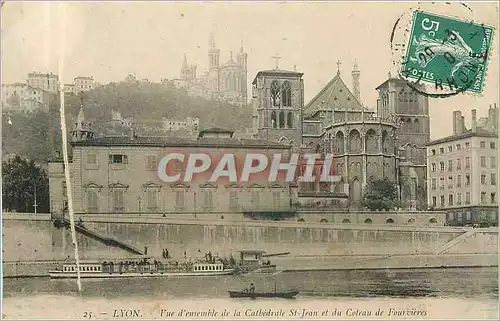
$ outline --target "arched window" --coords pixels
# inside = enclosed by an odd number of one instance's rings
[[[300,219],[296,222],[305,222],[305,220],[301,218],[302,219]]]
[[[370,218],[366,218],[368,219],[365,219],[364,223],[367,224],[372,224],[372,220]]]
[[[292,106],[291,93],[291,86],[289,82],[285,81],[282,86],[282,95],[283,107],[290,107]]]
[[[336,133],[335,138],[335,149],[338,154],[344,154],[344,135],[342,131],[340,131]]]
[[[281,96],[280,89],[279,85],[277,81],[273,81],[271,85],[271,106],[274,107],[280,107],[281,105],[280,100],[281,102]]]
[[[280,112],[279,113],[279,128],[284,128],[285,126],[285,115],[283,111],[282,111]]]
[[[395,221],[391,218],[390,218],[386,220],[386,223],[389,224],[393,224],[394,222]]]
[[[349,135],[349,152],[361,152],[361,140],[359,132],[356,130],[352,130]]]
[[[345,219],[341,222],[344,223],[350,223],[352,222],[348,219]]]
[[[321,219],[320,222],[321,223],[326,223],[329,221],[325,219]]]
[[[287,126],[288,128],[292,128],[293,126],[292,112],[289,112],[287,115]]]
[[[408,221],[409,224],[411,224],[415,223],[415,219],[414,218],[410,218]]]
[[[378,143],[376,134],[374,130],[373,129],[369,129],[366,134],[365,136],[366,144],[366,151],[369,153],[376,153],[378,150]]]
[[[438,221],[434,218],[431,218],[429,222],[431,224],[436,224],[437,222]]]
[[[271,124],[273,128],[277,128],[277,122],[276,113],[274,110],[271,114]]]
[[[382,133],[382,149],[383,153],[387,153],[389,150],[389,139],[387,131],[384,130]]]

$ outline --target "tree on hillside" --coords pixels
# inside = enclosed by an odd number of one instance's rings
[[[6,101],[8,105],[9,105],[14,108],[20,108],[20,98],[16,91],[14,94],[8,97]]]
[[[369,182],[364,191],[362,202],[363,206],[368,208],[371,210],[391,210],[402,205],[399,199],[398,190],[397,185],[393,182],[387,179],[379,179],[377,180],[373,180]]]
[[[37,213],[49,213],[50,209],[49,202],[49,182],[47,172],[42,168],[36,165],[33,161],[29,161],[17,155],[7,160],[2,162],[2,195],[3,209],[7,211],[26,212],[34,212],[35,198],[36,195]]]

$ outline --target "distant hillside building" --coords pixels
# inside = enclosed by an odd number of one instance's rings
[[[116,111],[112,110],[112,116],[111,123],[115,126],[120,126],[130,128],[133,126],[134,122],[134,118],[132,117],[122,117],[121,113]]]
[[[192,132],[198,132],[199,128],[200,122],[198,118],[194,118],[188,117],[186,119],[182,121],[176,120],[175,119],[163,118],[163,129],[166,131],[173,131],[186,130]]]
[[[87,91],[94,89],[94,81],[93,77],[81,76],[79,76],[74,78],[74,82],[75,90],[78,94],[78,92]]]
[[[234,56],[231,51],[229,59],[225,64],[220,64],[220,50],[216,47],[213,36],[211,36],[209,42],[208,58],[209,64],[208,70],[204,72],[201,77],[197,77],[197,66],[188,64],[186,55],[182,65],[180,79],[175,79],[170,82],[178,88],[185,88],[191,96],[200,96],[209,99],[219,100],[240,106],[247,106],[247,61],[248,55],[244,51],[242,45],[239,53]]]
[[[8,111],[31,112],[38,109],[48,110],[48,101],[47,92],[39,88],[33,87],[24,83],[16,82],[18,83],[6,84],[2,84],[2,110]]]
[[[95,82],[93,78],[94,77],[83,76],[79,76],[74,78],[74,82],[71,84],[65,84],[63,88],[64,93],[69,93],[78,94],[81,92],[83,92],[91,90],[95,88]]]
[[[427,144],[428,202],[430,207],[447,212],[447,222],[451,225],[485,224],[498,226],[498,220],[498,124],[498,109],[496,103],[492,109],[491,105],[487,117],[476,119],[476,109],[472,110],[471,129],[465,128],[464,119],[460,111],[454,111],[453,116],[453,135],[431,141]]]
[[[58,91],[59,81],[58,75],[51,73],[45,73],[33,72],[28,74],[27,84],[32,87],[41,89],[46,91],[53,92]]]

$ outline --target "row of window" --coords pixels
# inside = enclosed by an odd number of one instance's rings
[[[454,194],[448,194],[448,206],[462,205],[462,193],[456,193],[456,198],[454,198]],[[480,203],[484,205],[488,205],[487,192],[481,192],[481,198]],[[471,193],[466,191],[465,196],[465,200],[464,204],[468,206],[471,202]],[[497,200],[496,199],[496,192],[492,192],[490,195],[489,204],[496,204]],[[440,204],[439,202],[440,207],[446,207],[445,200],[445,196],[440,194]],[[432,206],[437,208],[437,197],[433,195],[432,200]]]
[[[454,176],[448,176],[448,188],[458,187],[462,187],[462,175],[456,175],[456,181],[454,181]],[[490,173],[490,180],[489,184],[492,186],[496,186],[496,173]],[[465,179],[464,186],[470,186],[471,181],[469,172],[465,175]],[[488,185],[487,178],[487,174],[481,174],[481,185]],[[440,176],[439,181],[439,185],[440,189],[444,189],[445,185],[445,178]],[[437,188],[437,179],[432,177],[431,184],[431,189],[434,190]]]
[[[221,271],[223,270],[223,266],[221,265],[210,265],[204,266],[204,265],[202,266],[194,266],[194,271]]]
[[[490,159],[490,168],[496,168],[497,166],[497,160],[495,156],[491,156]],[[462,159],[458,158],[457,158],[455,163],[456,167],[455,169],[458,171],[462,170]],[[480,167],[483,168],[487,168],[486,157],[487,156],[481,156],[480,159]],[[454,164],[453,160],[448,160],[447,164],[447,168],[450,173],[454,170]],[[465,169],[470,169],[470,157],[465,157]],[[445,161],[440,161],[439,164],[441,173],[445,171],[445,165],[446,165]],[[437,169],[436,163],[432,163],[431,166],[431,171],[436,173]]]
[[[453,145],[448,145],[446,149],[448,153],[449,152],[453,152],[454,150],[454,149]],[[486,147],[486,141],[480,141],[480,149],[485,149]],[[493,142],[489,142],[489,148],[492,149],[496,149],[496,143],[492,141]],[[461,145],[460,143],[455,145],[455,152],[456,151],[460,151],[462,148],[462,143]],[[443,147],[439,148],[439,154],[443,154],[445,153],[445,149],[446,148]],[[469,149],[470,147],[470,142],[465,142],[464,145],[465,149]],[[436,149],[432,149],[431,152],[432,155],[436,155]]]
[[[373,222],[371,218],[368,218],[364,220],[365,225],[366,224],[372,224]],[[391,224],[395,223],[395,222],[392,218],[388,218],[385,222],[387,224]],[[413,218],[411,218],[405,223],[412,224],[416,223],[416,220]],[[435,224],[437,223],[437,219],[435,218],[431,218],[429,221],[430,224]],[[347,219],[343,219],[342,222],[343,224],[347,224],[351,223],[351,220]],[[329,221],[325,219],[321,219],[320,222],[321,223],[326,223]],[[301,218],[301,219],[298,220],[298,222],[305,222],[305,220]]]
[[[140,195],[137,198],[138,205],[140,209],[144,208],[151,211],[159,210],[159,190],[156,188],[151,188],[146,191],[144,201]],[[122,188],[116,188],[111,191],[111,207],[113,211],[121,211],[125,210],[126,200],[126,190]],[[95,189],[89,188],[86,192],[87,210],[90,212],[98,211],[99,207],[99,192]],[[211,209],[215,208],[217,194],[212,190],[201,191],[202,196],[201,203],[204,209]],[[186,191],[175,191],[175,197],[174,204],[176,209],[184,209],[186,206]],[[236,210],[240,208],[239,191],[229,191],[229,210]],[[251,206],[257,209],[260,205],[260,197],[261,191],[251,191]],[[273,198],[272,205],[278,209],[281,205],[282,201],[281,192],[276,191],[271,193]]]
[[[99,272],[101,271],[101,267],[99,266],[80,266],[80,271],[91,272]],[[76,270],[75,266],[64,266],[63,269],[64,272],[72,272],[76,271]]]

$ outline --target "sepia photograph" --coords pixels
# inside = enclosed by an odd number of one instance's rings
[[[499,320],[498,242],[499,152],[499,60],[498,50],[499,4],[495,1],[446,2],[318,1],[13,1],[1,1],[1,65],[2,251],[1,280],[2,320],[215,320],[250,319],[285,320],[460,319]]]

